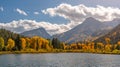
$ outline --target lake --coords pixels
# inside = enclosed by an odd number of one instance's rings
[[[120,55],[113,55],[101,54],[97,54],[81,53],[48,53],[44,54],[12,54],[0,55],[0,67],[120,67]]]

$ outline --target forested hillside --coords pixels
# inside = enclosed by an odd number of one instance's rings
[[[62,43],[57,39],[55,38],[54,37],[52,41],[48,39],[43,38],[39,36],[28,37],[22,36],[18,34],[14,33],[4,29],[0,29],[0,50],[3,51],[22,51],[20,50],[27,51],[36,50],[43,49],[50,50],[54,48],[57,49],[62,49],[63,48],[62,45],[63,47]]]
[[[101,37],[94,41],[97,42],[101,42],[105,43],[105,40],[103,39],[108,38],[112,39],[111,40],[111,44],[115,44],[116,43],[119,41],[120,41],[120,24],[113,29],[107,34]]]

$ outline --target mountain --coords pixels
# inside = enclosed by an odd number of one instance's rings
[[[71,42],[80,41],[89,40],[93,41],[94,40],[100,36],[104,35],[105,34],[109,31],[109,28],[107,28],[108,26],[97,20],[91,17],[87,18],[82,24],[80,24],[72,29],[68,31],[58,35],[53,36],[61,40],[62,41],[67,42]],[[101,35],[97,35],[93,33],[97,33]],[[104,30],[104,34],[103,32]]]
[[[113,19],[115,20],[109,21],[101,22],[91,17],[87,18],[86,19],[82,24],[80,24],[72,29],[68,31],[58,35],[54,35],[54,37],[55,37],[61,40],[61,41],[68,42],[83,41],[90,40],[88,41],[93,41],[106,34],[119,24],[120,24],[120,19],[119,18]]]
[[[111,43],[114,44],[118,42],[119,40],[120,42],[120,24],[114,28],[107,34],[95,40],[95,42],[101,42],[105,43],[105,38],[110,38],[111,39]]]
[[[110,27],[116,27],[119,23],[120,25],[120,18],[117,18],[111,21],[108,21],[104,22],[104,24]]]
[[[23,33],[20,34],[22,35],[31,37],[34,36],[40,36],[44,38],[50,38],[51,37],[46,31],[44,28],[39,28],[35,29],[23,32]]]

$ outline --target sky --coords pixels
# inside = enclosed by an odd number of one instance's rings
[[[5,28],[14,32],[19,33],[30,30],[35,29],[41,27],[45,28],[50,35],[52,35],[62,33],[69,30],[73,28],[79,24],[81,24],[86,18],[91,17],[92,17],[100,21],[110,21],[116,18],[119,18],[120,16],[120,1],[118,0],[0,0],[0,28]]]

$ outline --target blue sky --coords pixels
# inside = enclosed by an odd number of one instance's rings
[[[86,18],[91,17],[92,17],[98,20],[103,22],[104,21],[111,21],[116,18],[120,18],[120,1],[118,0],[0,0],[0,27],[10,30],[14,32],[19,33],[30,30],[35,29],[41,27],[45,28],[49,34],[54,35],[52,34],[57,34],[62,33],[69,30],[73,28],[79,24],[81,24]]]
[[[43,14],[41,11],[42,10],[49,8],[55,7],[62,3],[67,3],[72,5],[76,5],[83,4],[87,6],[95,7],[96,5],[109,6],[116,7],[120,7],[120,3],[119,5],[120,1],[118,0],[0,0],[0,7],[3,7],[4,10],[2,11],[0,11],[0,22],[3,23],[10,22],[14,20],[25,19],[40,21],[44,21],[54,23],[64,23],[69,21],[67,20],[66,20],[63,18],[58,16],[54,17],[51,17],[48,15]],[[15,11],[18,8],[25,11],[28,15],[29,16],[25,16],[20,14]],[[39,14],[37,15],[34,14],[34,12],[39,12]],[[61,21],[58,21],[59,20]]]

